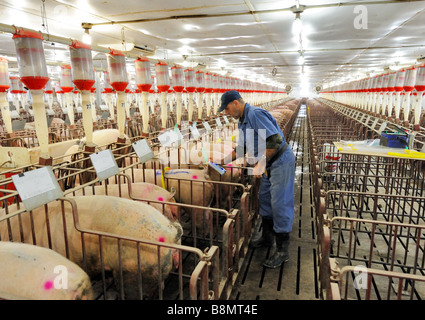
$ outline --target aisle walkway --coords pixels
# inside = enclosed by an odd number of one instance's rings
[[[306,300],[319,299],[317,276],[317,251],[314,218],[313,198],[309,164],[309,154],[306,111],[306,106],[302,105],[290,135],[286,138],[296,157],[295,206],[293,229],[291,236],[290,260],[277,269],[269,269],[262,266],[263,261],[272,254],[273,249],[263,248],[250,248],[244,261],[233,291],[230,300],[272,300],[276,299],[283,300]],[[258,219],[259,223],[257,230],[261,228],[261,219]]]

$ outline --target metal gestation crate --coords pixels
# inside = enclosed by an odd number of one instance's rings
[[[326,130],[341,133],[343,127],[352,123],[352,119],[364,117],[349,111],[344,111],[338,106],[333,105],[339,112],[337,117],[329,117],[332,113],[329,105],[320,103],[315,113],[313,106],[310,110],[309,132],[312,143],[312,166],[316,213],[316,225],[318,236],[320,283],[323,296],[329,299],[422,299],[424,292],[424,259],[423,255],[424,197],[423,160],[339,152],[331,140],[322,139],[325,133],[316,140],[315,134],[320,126],[320,120],[325,113],[336,128],[325,126]],[[359,130],[359,140],[366,139],[377,133],[369,128]],[[348,131],[346,136],[339,136],[344,140],[356,140]],[[350,119],[345,121],[339,118],[341,113]],[[331,139],[338,136],[330,134]],[[359,279],[364,279],[362,284]]]
[[[187,205],[176,203],[168,203],[187,210],[196,209],[213,211],[211,228],[209,237],[201,239],[196,233],[196,228],[189,227],[183,239],[190,245],[170,246],[179,252],[179,269],[172,271],[167,279],[158,279],[158,294],[155,299],[215,299],[222,298],[226,299],[229,295],[246,251],[251,231],[251,222],[255,212],[253,206],[252,188],[246,184],[205,181],[197,181],[201,183],[212,183],[216,186],[229,186],[232,194],[229,210],[204,206]],[[97,180],[93,167],[90,165],[88,155],[81,151],[75,161],[65,162],[53,167],[59,183],[62,187],[65,195],[72,195],[77,191],[94,190],[94,186],[101,183]],[[6,215],[1,218],[0,224],[9,225],[13,219],[18,226],[23,219],[32,219],[32,213],[19,209],[19,199],[16,191],[10,190],[2,194],[3,211]],[[113,286],[107,271],[102,269],[102,278],[94,284],[98,291],[97,298],[110,299],[118,298],[125,299],[125,289],[120,277],[118,288]],[[147,243],[159,249],[168,246],[162,243],[151,243],[143,239],[129,239],[109,234],[103,234],[96,230],[83,230],[82,234],[91,234],[103,238],[112,238],[117,240],[117,246],[127,240],[138,244]],[[37,230],[33,228],[25,230],[20,226],[18,233],[14,232],[14,236],[20,235],[19,241],[24,241],[26,237],[30,243],[37,244],[33,236]],[[125,153],[121,151],[127,146],[117,144],[110,146],[118,162],[126,157],[134,157],[134,153]],[[131,188],[130,176],[122,176],[118,181],[123,188]],[[78,208],[74,208],[72,200],[68,199],[57,200],[65,202],[62,208],[69,204],[75,211],[74,217],[78,217]],[[128,172],[140,164],[134,163],[125,168],[125,161],[122,161],[122,172]],[[133,285],[139,288],[140,298],[142,298],[143,278],[139,276],[138,282]],[[33,169],[39,166],[32,166],[24,168],[19,168],[20,172]],[[43,209],[47,219],[50,213],[47,206]],[[2,184],[10,183],[10,179],[5,179]],[[78,223],[74,220],[74,226],[79,230]],[[204,251],[200,250],[196,245],[200,246]],[[107,190],[108,184],[103,183]],[[18,206],[12,205],[13,200]],[[51,241],[55,240],[48,234]],[[84,247],[81,248],[84,256]],[[99,248],[100,254],[103,249]]]
[[[387,221],[383,221],[346,217],[335,217],[330,219],[328,225],[324,226],[323,249],[323,263],[321,267],[321,278],[325,283],[327,298],[333,299],[337,298],[346,299],[407,299],[411,300],[415,299],[422,300],[425,293],[424,258],[423,253],[425,224],[402,223]],[[332,282],[337,282],[339,289],[339,297],[332,288]],[[403,283],[400,279],[404,279]]]

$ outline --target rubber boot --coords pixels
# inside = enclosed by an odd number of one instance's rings
[[[251,246],[255,248],[265,247],[269,247],[273,246],[274,242],[273,219],[262,218],[262,235],[251,241]]]
[[[276,252],[268,259],[262,265],[268,268],[275,268],[280,267],[283,263],[288,261],[289,259],[289,243],[290,245],[289,233],[275,233],[276,239]]]

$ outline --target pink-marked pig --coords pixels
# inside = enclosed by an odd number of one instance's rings
[[[78,211],[78,217],[81,228],[108,233],[123,237],[130,237],[174,244],[179,243],[182,233],[181,225],[177,222],[172,222],[160,212],[146,203],[111,196],[96,195],[69,197],[75,201]],[[160,265],[158,261],[158,246],[140,243],[140,261],[143,293],[145,298],[155,297],[159,289],[158,285],[159,269],[163,280],[167,277],[173,266],[173,258],[176,258],[175,250],[163,247],[160,250]],[[24,237],[23,242],[32,243],[34,239],[38,246],[49,247],[49,240],[44,206],[32,210],[35,234],[31,233],[32,227],[31,220],[28,213],[21,214],[23,229],[19,229],[19,222],[17,218],[10,218],[12,234],[10,234],[7,223],[0,221],[0,226],[2,241],[11,238],[16,241],[21,241],[21,230]],[[139,298],[137,285],[138,273],[137,247],[133,241],[121,240],[121,262],[123,273],[123,281],[126,300]],[[61,201],[53,201],[48,204],[50,235],[53,250],[66,257],[64,237],[64,229],[61,211]],[[81,233],[75,229],[71,206],[65,201],[65,215],[67,238],[69,248],[69,259],[78,265],[83,267]],[[95,235],[85,234],[84,238],[88,275],[92,278],[101,276],[101,263],[99,251],[99,237]],[[116,284],[120,281],[119,274],[118,244],[115,238],[102,237],[103,261],[106,270],[111,270]]]
[[[180,203],[208,207],[211,205],[214,197],[214,187],[212,183],[207,183],[200,182],[197,180],[210,180],[205,169],[172,169],[165,172],[164,177],[165,188],[171,192],[175,191],[174,198]],[[212,216],[212,212],[210,210],[206,210],[199,208],[191,210],[185,210],[186,212],[191,211],[196,217],[196,223],[198,235],[202,235],[207,236],[209,232],[210,220]],[[147,169],[134,169],[134,182],[146,182],[155,184],[162,187],[161,170]],[[114,178],[109,178],[108,183],[114,183]],[[190,181],[177,180],[179,179],[190,179]],[[129,170],[127,174],[132,175]]]
[[[161,187],[151,183],[140,182],[130,183],[132,196],[137,198],[141,198],[149,200],[169,202],[175,202],[174,194]],[[120,179],[121,191],[118,184],[108,184],[106,189],[104,185],[89,186],[83,189],[79,189],[69,194],[69,196],[94,195],[108,195],[130,199],[129,191],[127,182],[123,177],[115,176],[116,182]],[[158,203],[149,202],[149,204],[165,215],[169,219],[172,221],[178,220],[178,207],[175,206],[165,205]]]
[[[0,298],[8,299],[29,300],[93,300],[93,295],[92,286],[89,277],[86,272],[77,265],[56,252],[52,250],[34,245],[15,242],[0,241],[0,259],[1,263],[0,274]]]

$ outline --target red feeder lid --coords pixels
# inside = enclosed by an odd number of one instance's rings
[[[25,84],[24,85],[32,90],[40,90],[44,88],[46,84],[49,80],[49,77],[32,77],[28,76],[30,77],[21,77],[21,82]]]
[[[135,60],[136,61],[149,61],[149,59],[143,56],[140,57]]]
[[[73,91],[75,89],[72,87],[61,87],[63,93],[68,93]]]
[[[125,90],[128,84],[128,82],[114,82],[109,84],[117,91],[120,91],[121,92]]]
[[[16,28],[15,26],[16,31],[13,36],[12,39],[24,37],[29,38],[37,38],[43,40],[45,40],[44,39],[41,33],[39,32],[34,31],[25,29],[23,28]]]
[[[78,89],[81,90],[91,90],[93,85],[94,85],[95,81],[96,80],[73,80],[73,82]]]
[[[184,91],[184,87],[182,86],[177,86],[173,87],[173,90],[176,92],[183,92]]]
[[[144,92],[150,91],[149,90],[152,86],[152,84],[139,84],[137,85],[140,90]]]
[[[91,46],[88,44],[86,44],[82,42],[75,40],[73,40],[72,43],[73,44],[69,46],[72,48],[79,49],[87,49],[91,50]]]
[[[168,64],[162,61],[157,61],[159,62],[155,64],[155,66],[160,65],[166,65]]]
[[[121,51],[117,50],[116,50],[109,48],[110,52],[109,54],[112,55],[121,56],[125,56]]]
[[[0,85],[0,92],[3,92],[7,91],[10,87],[11,86],[4,85]]]

